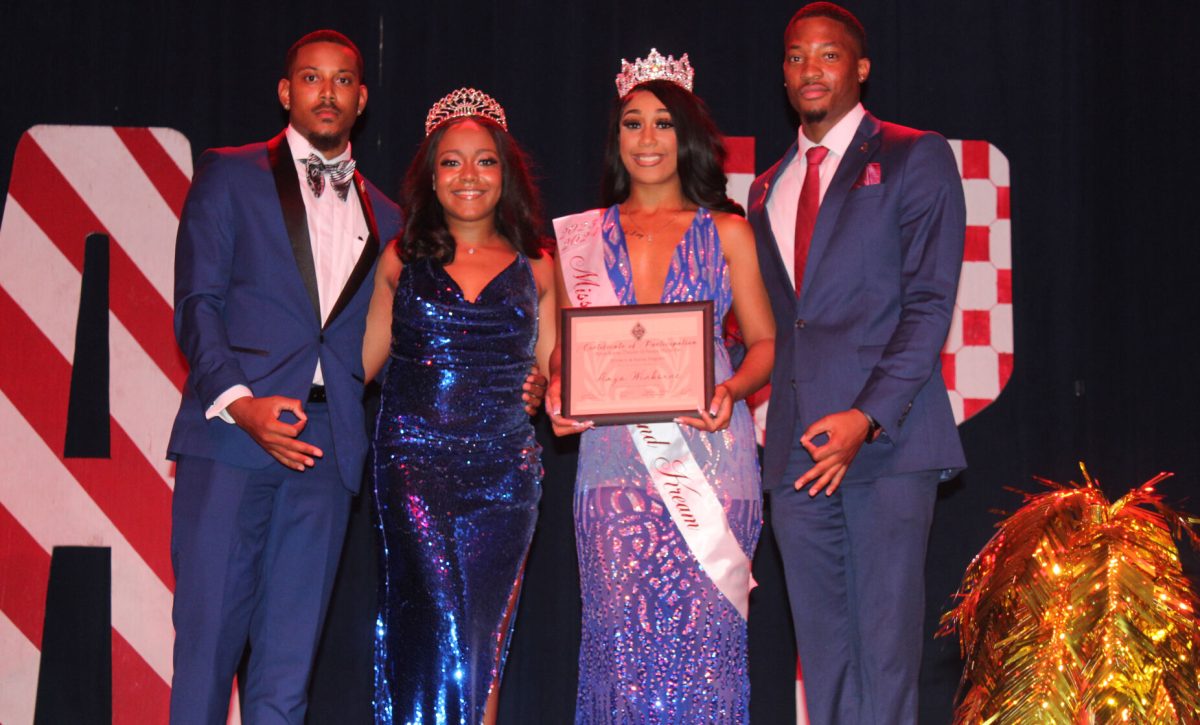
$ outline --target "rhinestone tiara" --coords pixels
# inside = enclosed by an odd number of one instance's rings
[[[443,122],[456,118],[475,116],[489,119],[497,123],[506,131],[508,130],[504,109],[489,95],[473,88],[460,88],[448,94],[433,105],[428,112],[425,124],[426,137]]]
[[[621,70],[615,79],[619,97],[624,98],[635,86],[648,81],[658,79],[670,81],[690,91],[693,89],[694,71],[689,61],[687,52],[683,54],[677,62],[671,54],[665,58],[653,47],[645,59],[638,58],[632,65],[622,57]]]

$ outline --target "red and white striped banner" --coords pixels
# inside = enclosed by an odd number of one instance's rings
[[[123,723],[165,722],[168,707],[173,631],[170,618],[173,584],[169,546],[173,468],[165,458],[167,441],[187,369],[173,340],[171,298],[175,230],[193,168],[188,139],[170,129],[38,126],[25,133],[17,146],[0,231],[0,328],[6,349],[0,360],[0,442],[0,546],[0,723],[32,722],[47,585],[52,548],[69,545],[110,547],[112,572],[113,721]],[[86,236],[97,231],[109,235],[110,458],[74,458],[63,456]]]

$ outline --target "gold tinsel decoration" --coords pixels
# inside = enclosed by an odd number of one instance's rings
[[[1025,495],[1025,506],[998,525],[998,531],[969,565],[958,593],[959,604],[943,616],[941,635],[957,632],[965,663],[954,722],[975,724],[1200,723],[1200,625],[1197,596],[1183,572],[1172,533],[1200,545],[1192,525],[1196,522],[1167,507],[1154,487],[1171,474],[1161,474],[1111,504],[1081,463],[1084,484],[1044,482],[1052,491]]]

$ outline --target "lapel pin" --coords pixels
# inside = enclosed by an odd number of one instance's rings
[[[868,143],[864,141],[860,147],[859,146],[859,150],[862,154],[866,152],[868,148]]]

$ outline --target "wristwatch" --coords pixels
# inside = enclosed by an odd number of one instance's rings
[[[865,443],[870,444],[874,442],[882,428],[882,427],[870,414],[860,410],[866,418],[868,422],[868,429],[866,434]]]

